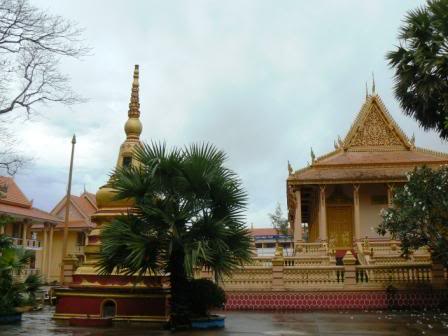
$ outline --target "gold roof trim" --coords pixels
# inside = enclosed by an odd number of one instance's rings
[[[403,149],[403,147],[409,151],[412,147],[410,141],[392,117],[381,99],[377,94],[369,95],[369,96],[362,106],[343,142],[342,146],[344,150],[367,150],[367,151],[387,146],[388,147],[392,147],[388,150],[396,150]],[[394,136],[398,139],[391,139],[391,141],[386,141],[386,139],[382,138],[386,143],[386,145],[376,145],[370,146],[361,144],[361,146],[352,144],[353,140],[358,136],[362,137],[363,135],[358,132],[366,126],[371,127],[373,125],[363,125],[368,122],[365,120],[372,115],[372,108],[375,104],[377,107],[376,112],[379,113],[380,119],[387,125],[380,125],[375,127],[388,126],[384,133],[390,137]]]

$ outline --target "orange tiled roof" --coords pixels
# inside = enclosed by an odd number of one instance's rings
[[[20,189],[15,182],[11,177],[0,176],[0,186],[5,185],[7,188],[7,192],[0,197],[0,203],[9,204],[22,207],[31,207],[32,204]]]
[[[77,218],[69,218],[68,227],[74,229],[88,229],[96,227],[95,223],[91,222],[90,217],[97,211],[95,195],[85,191],[79,196],[71,195],[70,198],[71,203],[79,212],[85,219],[84,220]],[[55,215],[61,212],[61,210],[65,208],[65,203],[66,197],[64,196],[57,204],[51,212],[51,214]],[[56,229],[63,228],[64,226],[64,215],[58,219],[62,222],[56,226]],[[40,229],[43,227],[40,225],[33,225],[33,229]]]
[[[417,149],[413,150],[391,151],[367,152],[350,152],[341,150],[332,155],[317,161],[315,165],[318,166],[354,165],[397,164],[427,164],[448,163],[448,156],[441,155],[437,153],[433,153]]]
[[[7,214],[12,216],[16,216],[26,218],[37,221],[56,223],[60,222],[60,219],[44,211],[37,208],[27,208],[6,204],[0,204],[0,213]]]
[[[56,223],[60,221],[58,218],[45,211],[32,207],[32,204],[11,177],[0,176],[0,185],[7,185],[7,190],[0,198],[0,213],[6,214],[17,217],[28,218],[35,221]]]

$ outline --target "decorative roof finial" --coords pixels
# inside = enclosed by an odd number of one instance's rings
[[[289,175],[292,175],[293,173],[293,169],[288,159],[288,169]]]
[[[375,81],[374,74],[372,71],[372,95],[375,95],[376,91]]]
[[[135,65],[134,69],[132,87],[131,96],[129,105],[128,116],[129,118],[125,125],[125,132],[127,136],[127,140],[134,141],[138,141],[140,135],[142,131],[142,125],[139,119],[140,115],[139,90],[139,66]]]
[[[310,156],[311,154],[311,162],[314,163],[315,161],[315,154],[311,146]]]
[[[129,118],[133,117],[137,119],[140,115],[139,93],[139,65],[135,65],[134,69],[133,78],[132,88],[128,114]]]
[[[343,147],[344,142],[342,140],[339,134],[338,136],[338,141],[339,147]]]
[[[368,85],[366,80],[365,87],[365,97],[367,101],[368,98]]]
[[[414,132],[410,140],[410,141],[413,146],[415,146],[415,139],[416,141],[415,137],[415,133]]]

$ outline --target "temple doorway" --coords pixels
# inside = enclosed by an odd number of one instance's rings
[[[116,304],[114,300],[105,300],[102,305],[101,313],[102,317],[115,317],[116,313]]]
[[[328,235],[329,242],[333,247],[335,249],[352,249],[353,233],[353,207],[350,205],[333,205],[331,206],[327,206],[327,213]]]

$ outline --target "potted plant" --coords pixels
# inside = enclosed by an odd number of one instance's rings
[[[190,281],[189,301],[190,303],[191,316],[190,320],[192,329],[203,329],[224,328],[225,316],[221,315],[211,314],[210,310],[214,308],[216,309],[223,308],[226,302],[226,296],[224,290],[212,281],[207,279],[198,279]]]
[[[141,274],[148,272],[169,276],[171,296],[170,305],[171,310],[170,325],[171,329],[180,329],[191,325],[190,314],[190,287],[195,271],[204,267],[212,271],[216,278],[229,274],[240,265],[251,261],[251,239],[244,221],[244,213],[247,202],[247,196],[237,175],[225,165],[226,155],[209,144],[193,145],[183,148],[167,149],[165,144],[152,143],[139,146],[134,150],[133,165],[117,168],[113,173],[110,186],[116,191],[116,199],[133,199],[135,203],[131,212],[126,216],[119,217],[104,227],[101,233],[101,257],[98,265],[101,274],[110,274],[116,270],[129,274]]]

